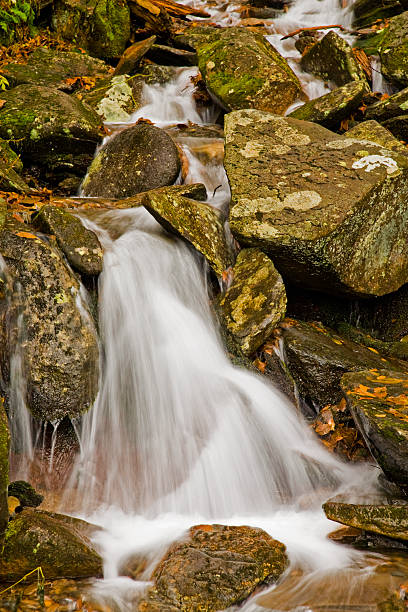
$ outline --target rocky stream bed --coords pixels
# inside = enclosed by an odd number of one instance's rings
[[[176,3],[171,0],[0,0],[0,610],[210,612],[224,609],[313,611],[406,611],[408,607],[408,6],[407,0],[245,0],[242,4],[217,0]]]

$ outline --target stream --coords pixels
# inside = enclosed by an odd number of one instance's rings
[[[99,331],[103,350],[99,393],[94,406],[77,425],[80,446],[59,508],[103,527],[94,538],[104,560],[104,579],[93,581],[92,595],[96,601],[120,611],[135,610],[153,568],[171,543],[192,525],[210,523],[258,526],[286,545],[291,565],[281,583],[247,601],[243,610],[293,610],[305,612],[325,602],[321,594],[331,589],[332,610],[359,609],[351,604],[382,559],[341,545],[326,537],[337,525],[326,518],[320,506],[332,495],[375,492],[377,470],[370,466],[345,464],[326,451],[289,400],[262,377],[231,365],[227,357],[209,304],[206,263],[185,244],[167,234],[144,208],[83,215],[83,223],[96,232],[104,248],[104,268],[99,283]],[[171,129],[188,162],[182,181],[206,184],[209,204],[226,213],[230,195],[228,181],[222,164],[223,138],[189,136],[172,128],[176,124],[214,125],[221,113],[216,106],[203,110],[196,107],[191,80],[197,73],[197,68],[180,68],[175,79],[166,85],[145,85],[143,106],[125,124],[108,126],[114,132],[143,118],[162,128]],[[282,36],[300,27],[333,24],[352,25],[351,7],[341,10],[339,0],[298,0],[268,28],[267,40],[285,57],[299,78],[306,96],[312,99],[330,91],[329,85],[301,70],[293,38],[282,41]],[[226,27],[241,22],[237,6],[208,6],[204,1],[196,3],[211,13],[211,20]],[[119,575],[129,559],[147,559],[144,571],[136,580]],[[29,439],[30,427],[22,415],[15,426],[31,453],[35,441]],[[19,354],[13,360],[15,379],[19,380]],[[385,86],[377,77],[376,89],[381,92]]]

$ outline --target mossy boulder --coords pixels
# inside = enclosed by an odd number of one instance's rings
[[[185,612],[197,612],[201,610],[212,612],[225,609],[242,602],[253,592],[258,585],[276,582],[289,565],[284,545],[271,537],[262,529],[245,526],[199,525],[191,528],[185,538],[172,545],[154,571],[152,577],[153,585],[139,604],[139,612],[155,612],[159,610],[181,610]]]
[[[389,150],[395,151],[403,155],[408,155],[408,147],[396,138],[394,136],[390,131],[375,120],[369,120],[360,123],[347,131],[344,136],[348,138],[371,141]]]
[[[84,49],[92,55],[104,59],[119,59],[124,51],[130,36],[130,10],[125,0],[55,0],[52,18],[52,26],[60,37],[74,43],[79,47]]]
[[[345,295],[379,296],[396,290],[408,281],[408,254],[404,246],[408,235],[408,161],[406,156],[382,148],[374,143],[342,137],[316,124],[253,110],[231,112],[225,119],[225,165],[231,188],[230,228],[242,245],[259,247],[269,255],[284,279],[315,290]]]
[[[26,84],[1,93],[5,103],[0,110],[0,137],[10,141],[16,151],[20,153],[24,162],[34,164],[54,172],[66,172],[83,174],[92,159],[96,145],[102,140],[101,124],[99,116],[91,109],[85,106],[78,100],[55,89]]]
[[[98,379],[98,343],[88,310],[79,293],[79,282],[64,262],[62,256],[52,242],[41,239],[24,225],[15,224],[13,229],[0,230],[0,252],[6,262],[8,282],[8,299],[1,302],[0,322],[4,349],[1,360],[3,379],[6,385],[9,378],[9,359],[17,343],[17,316],[22,314],[25,333],[24,344],[24,369],[27,385],[27,404],[35,418],[52,421],[61,419],[65,416],[76,417],[87,410],[95,398]]]
[[[286,294],[284,285],[281,277],[275,268],[271,259],[257,249],[243,249],[238,255],[232,271],[232,281],[225,294],[220,297],[218,306],[222,320],[229,331],[234,337],[244,354],[250,355],[261,345],[270,334],[272,330],[285,315],[286,303]]]
[[[342,378],[341,385],[351,413],[358,428],[364,437],[371,453],[378,463],[387,478],[404,489],[408,489],[408,375],[389,369],[372,369],[365,371],[345,374]]]
[[[42,503],[44,498],[41,494],[37,493],[33,486],[29,483],[25,481],[20,480],[11,482],[8,487],[8,496],[12,496],[18,499],[21,507],[30,507],[34,508],[38,506]]]
[[[198,64],[208,89],[223,107],[228,110],[247,108],[256,108],[282,114],[295,100],[301,92],[300,83],[286,61],[264,38],[261,34],[254,33],[244,28],[231,27],[216,30],[209,38],[198,36],[195,43],[198,56]]]
[[[390,81],[399,87],[406,87],[408,84],[408,11],[405,12],[390,19],[389,24],[384,33],[379,51],[381,60],[381,70],[384,76]]]
[[[98,153],[92,163],[82,186],[84,195],[119,199],[129,197],[141,192],[173,184],[177,179],[180,169],[180,160],[176,145],[164,130],[151,125],[142,123],[122,131],[108,142]]]
[[[50,205],[44,205],[33,220],[35,227],[46,233],[55,235],[58,245],[64,253],[72,267],[82,274],[89,275],[97,275],[102,271],[103,257],[103,252],[99,241],[95,233],[84,226],[78,218],[66,210]]]
[[[325,95],[305,103],[305,104],[291,112],[289,116],[298,119],[315,122],[328,128],[337,128],[342,120],[349,117],[360,105],[365,94],[369,93],[369,88],[367,83],[363,81],[352,81],[345,85],[336,89]]]
[[[353,81],[361,80],[366,81],[364,73],[360,65],[354,56],[353,51],[349,44],[334,31],[331,31],[319,41],[306,50],[301,60],[301,65],[304,70],[318,76],[326,81],[334,81],[336,85],[341,86]]]
[[[70,86],[66,79],[74,77],[92,77],[105,75],[109,74],[109,67],[102,61],[80,52],[68,52],[45,48],[42,47],[35,50],[29,57],[27,63],[11,63],[2,68],[2,73],[8,80],[10,87],[14,87],[23,84],[28,84],[52,87],[69,91]]]
[[[4,399],[1,397],[0,404],[0,547],[3,543],[4,534],[6,530],[9,518],[8,501],[9,471],[9,458],[10,438],[8,425],[8,421],[4,406]]]
[[[396,500],[392,503],[388,503],[380,499],[376,502],[348,503],[335,498],[323,504],[323,508],[326,515],[329,519],[345,525],[399,540],[408,541],[408,503]]]
[[[144,206],[166,230],[177,235],[192,245],[204,256],[217,275],[221,275],[233,262],[233,255],[232,248],[227,239],[224,229],[224,219],[219,212],[208,204],[182,196],[172,190],[161,190],[147,192],[143,199]]]
[[[75,524],[74,519],[66,521],[64,516],[30,509],[26,509],[10,521],[5,536],[4,546],[0,562],[0,578],[2,582],[14,582],[37,567],[41,566],[46,579],[97,577],[102,576],[102,559],[83,532],[83,527]],[[37,574],[32,574],[31,580],[37,580]],[[80,523],[90,526],[84,521],[76,520]]]
[[[364,28],[372,25],[379,20],[388,19],[403,12],[408,7],[408,3],[404,0],[357,0],[353,5],[354,18],[353,25],[354,29]]]
[[[332,404],[337,404],[343,396],[340,383],[343,374],[352,371],[358,371],[374,368],[391,368],[408,373],[408,363],[395,359],[385,357],[377,351],[349,339],[318,322],[307,322],[291,319],[285,319],[279,327],[279,336],[281,340],[286,370],[291,378],[296,384],[300,397],[312,408],[317,412],[327,405]]]

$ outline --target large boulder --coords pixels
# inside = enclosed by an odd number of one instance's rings
[[[354,56],[353,51],[349,44],[334,31],[331,31],[319,41],[306,50],[301,59],[301,65],[304,70],[322,78],[324,81],[334,81],[336,85],[341,86],[353,81],[361,80],[366,81],[364,72],[360,65]]]
[[[230,286],[219,301],[219,311],[224,324],[234,337],[244,354],[250,355],[263,343],[280,320],[285,316],[286,302],[286,293],[282,279],[276,270],[270,258],[257,249],[243,249],[238,255],[231,276],[232,280]]]
[[[284,545],[271,537],[261,529],[244,526],[200,525],[191,528],[185,538],[171,546],[152,574],[153,587],[149,589],[145,598],[139,604],[139,612],[157,612],[161,610],[181,610],[185,612],[196,612],[203,610],[210,612],[226,609],[243,601],[261,584],[275,582],[289,566]]]
[[[52,24],[58,35],[69,41],[75,41],[76,45],[86,50],[92,55],[104,59],[119,59],[125,49],[126,44],[130,36],[130,10],[125,0],[57,0],[54,4],[52,19]]]
[[[55,235],[58,245],[64,253],[72,267],[81,273],[87,275],[97,275],[102,271],[103,257],[102,249],[99,241],[95,233],[84,226],[78,218],[66,210],[50,205],[45,205],[41,209],[33,221],[35,227],[46,233]]]
[[[98,341],[87,308],[79,294],[79,282],[66,265],[61,255],[52,243],[41,239],[22,225],[12,230],[6,229],[0,230],[0,252],[7,266],[6,274],[8,279],[8,299],[2,301],[0,314],[3,349],[1,364],[4,382],[9,380],[9,358],[17,346],[19,332],[16,317],[22,313],[24,329],[24,369],[27,385],[27,404],[35,418],[53,421],[61,419],[65,416],[76,417],[88,409],[95,398],[98,378]]]
[[[342,524],[399,540],[408,541],[408,502],[396,501],[392,503],[387,503],[380,499],[376,502],[365,501],[361,503],[348,503],[335,498],[322,505],[326,515],[331,520],[336,521]]]
[[[386,358],[376,350],[352,341],[317,322],[306,322],[287,319],[279,326],[278,333],[282,346],[286,370],[295,383],[299,394],[306,403],[317,411],[329,404],[337,404],[343,396],[340,384],[343,374],[352,371],[388,367],[408,373],[408,363],[390,358]]]
[[[379,51],[381,60],[381,69],[384,76],[393,83],[400,87],[406,87],[408,84],[408,11],[405,12],[390,19],[388,26],[385,31]]]
[[[362,81],[352,81],[343,86],[336,89],[325,95],[305,103],[305,104],[291,112],[289,116],[295,118],[315,122],[328,128],[337,128],[342,120],[348,118],[360,105],[365,94],[369,93],[369,88],[367,83]]]
[[[31,509],[26,509],[10,521],[5,536],[4,546],[0,560],[0,578],[2,582],[13,582],[19,580],[34,569],[40,566],[47,580],[51,579],[66,578],[101,577],[103,568],[102,559],[92,545],[85,533],[94,531],[98,528],[81,520]],[[38,575],[32,574],[28,579],[36,580]]]
[[[177,179],[180,169],[180,160],[176,145],[164,130],[145,123],[143,123],[122,131],[108,142],[98,153],[92,163],[82,186],[84,195],[118,199],[129,197],[141,192],[173,184]]]
[[[194,246],[206,259],[217,275],[221,276],[224,271],[233,263],[233,253],[224,229],[224,220],[221,214],[209,204],[185,197],[174,190],[160,190],[147,192],[142,200],[145,207],[167,231],[175,234]]]
[[[199,68],[209,90],[222,106],[228,110],[247,108],[254,108],[282,114],[295,100],[302,91],[299,81],[285,60],[264,38],[261,34],[254,33],[244,28],[220,28],[207,38],[201,36],[196,43]]]
[[[371,369],[366,371],[346,374],[342,377],[341,385],[351,413],[357,426],[363,435],[372,454],[388,479],[408,491],[408,375],[398,371],[375,369]]]
[[[404,246],[408,235],[408,161],[406,157],[382,148],[374,143],[341,137],[316,124],[253,110],[231,112],[225,119],[226,154],[225,165],[231,188],[230,227],[236,238],[244,245],[259,247],[271,256],[279,272],[293,282],[316,290],[347,295],[379,296],[396,290],[408,281],[408,254]]]
[[[71,173],[83,174],[92,159],[96,146],[102,139],[99,116],[76,99],[55,89],[26,84],[1,93],[5,103],[0,110],[0,137],[10,141],[26,162],[42,166],[55,172],[67,171]]]
[[[10,87],[14,87],[23,84],[28,84],[52,87],[70,90],[69,79],[80,77],[92,77],[109,74],[109,68],[104,62],[79,52],[66,52],[40,47],[35,50],[29,57],[27,63],[11,63],[2,68],[2,73],[8,80]]]

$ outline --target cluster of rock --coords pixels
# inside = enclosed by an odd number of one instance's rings
[[[2,282],[0,295],[1,389],[7,403],[10,393],[10,361],[16,346],[24,346],[23,370],[27,388],[27,405],[36,419],[51,420],[80,416],[92,404],[98,383],[98,345],[92,306],[84,300],[80,282],[94,289],[104,255],[96,234],[85,228],[73,212],[84,203],[65,196],[74,195],[88,168],[82,191],[103,209],[144,206],[166,230],[186,241],[207,260],[212,275],[220,278],[222,289],[213,298],[223,337],[234,362],[257,367],[299,403],[329,447],[333,430],[359,432],[357,450],[335,447],[344,456],[355,459],[371,455],[401,496],[408,490],[408,249],[408,150],[404,142],[408,133],[408,42],[408,11],[401,0],[386,3],[356,0],[355,27],[367,27],[380,18],[389,18],[382,31],[360,37],[357,45],[381,56],[383,74],[398,91],[383,100],[371,90],[372,79],[348,43],[336,33],[301,33],[296,42],[302,69],[337,86],[330,93],[285,112],[303,96],[299,80],[283,57],[257,32],[245,27],[217,28],[203,22],[193,27],[184,18],[196,9],[138,0],[55,0],[52,11],[40,2],[36,10],[73,49],[38,48],[24,61],[11,61],[0,70],[9,85],[0,95],[0,244]],[[138,607],[143,612],[161,609],[218,610],[242,602],[259,584],[277,579],[288,567],[284,547],[259,530],[244,527],[194,526],[186,537],[171,548],[153,572],[153,585]],[[103,122],[124,122],[140,106],[144,83],[165,83],[173,78],[179,66],[196,66],[200,69],[199,95],[215,101],[224,112],[225,166],[231,189],[230,217],[208,205],[204,185],[175,185],[184,161],[173,134],[143,121],[120,132],[94,153],[105,137]],[[0,415],[0,532],[5,534],[0,579],[14,580],[36,565],[47,567],[47,577],[101,575],[102,560],[88,538],[91,526],[28,508],[9,517],[8,494],[20,499],[8,486],[8,432],[4,410]],[[330,519],[400,540],[407,540],[406,506],[379,504],[363,507],[332,500],[324,507]],[[52,188],[65,197],[52,197],[31,216],[20,211],[26,202],[44,202],[38,188]],[[177,126],[190,136],[222,133],[222,127]],[[67,551],[61,567],[51,563],[56,538]],[[253,1],[253,10],[268,9]],[[16,207],[9,193],[18,194]]]

